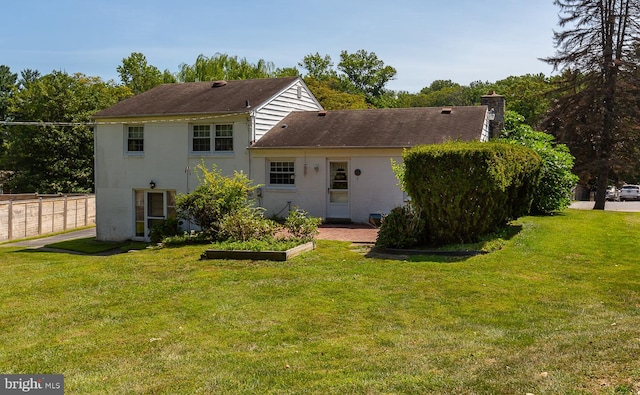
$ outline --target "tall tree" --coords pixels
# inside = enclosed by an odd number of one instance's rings
[[[550,96],[549,93],[552,89],[552,85],[550,79],[540,72],[539,74],[529,74],[518,76],[510,76],[506,78],[495,82],[492,86],[492,90],[501,95],[505,96],[506,102],[507,110],[514,111],[523,116],[526,123],[533,128],[538,128],[546,115],[549,105]]]
[[[7,184],[12,192],[66,193],[77,192],[89,192],[93,190],[93,135],[92,126],[88,124],[93,113],[116,103],[132,93],[127,87],[102,82],[99,78],[77,74],[72,76],[63,72],[55,71],[28,83],[27,87],[17,91],[11,98],[8,111],[12,121],[35,122],[43,122],[42,125],[16,125],[7,127],[7,169],[13,172]]]
[[[297,64],[307,70],[307,77],[310,77],[317,81],[323,81],[337,77],[337,73],[333,68],[334,65],[329,55],[322,56],[317,52],[317,53],[306,55],[301,62]]]
[[[11,72],[9,67],[5,65],[0,65],[0,121],[6,120],[7,116],[7,111],[10,99],[17,87],[17,74]],[[4,170],[4,158],[5,148],[4,144],[6,131],[4,127],[0,125],[0,170]]]
[[[167,76],[167,72],[163,75],[157,67],[148,64],[145,56],[141,53],[133,52],[129,57],[122,59],[122,64],[116,68],[122,82],[125,86],[129,87],[134,94],[138,94],[143,92],[163,83]]]
[[[346,77],[346,81],[351,88],[352,93],[364,93],[369,102],[373,102],[376,98],[383,96],[386,84],[396,76],[396,69],[390,66],[384,64],[384,62],[378,58],[374,52],[368,52],[364,50],[359,50],[355,53],[350,54],[346,51],[341,51],[340,55],[341,59],[337,66],[339,70],[343,72]]]
[[[568,145],[585,171],[596,179],[597,191],[594,209],[604,209],[607,188],[610,172],[614,163],[624,161],[624,150],[635,133],[638,116],[638,103],[631,93],[634,89],[633,71],[634,67],[633,50],[638,38],[638,18],[640,14],[640,6],[637,0],[555,0],[554,4],[560,6],[559,26],[568,30],[553,33],[557,52],[555,56],[543,59],[555,68],[567,71],[564,75],[568,77],[562,84],[566,93],[558,99],[547,124],[548,129],[559,137],[560,141]]]
[[[183,82],[207,81],[218,80],[235,80],[273,77],[275,73],[275,68],[273,62],[268,62],[262,59],[255,63],[251,63],[245,58],[241,58],[224,54],[216,53],[213,57],[208,57],[202,54],[198,56],[194,64],[190,65],[185,63],[181,64],[177,76],[178,81]]]

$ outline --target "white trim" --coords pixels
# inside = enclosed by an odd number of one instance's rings
[[[124,124],[123,131],[123,138],[124,136],[123,142],[124,154],[125,156],[138,157],[144,156],[145,150],[145,124]],[[129,151],[129,129],[136,127],[142,128],[142,135],[143,149],[140,151]]]

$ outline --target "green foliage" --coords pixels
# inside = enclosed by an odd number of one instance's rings
[[[405,181],[405,175],[406,167],[404,162],[397,163],[392,157],[390,160],[392,170],[395,176],[398,181],[398,186],[401,190],[405,192],[407,191]],[[406,148],[405,150],[402,152],[406,152]]]
[[[304,241],[309,241],[314,239],[318,233],[318,226],[322,223],[322,219],[317,217],[309,217],[307,211],[294,207],[289,213],[284,225],[287,230],[297,239]]]
[[[133,52],[129,57],[122,60],[122,64],[116,68],[122,82],[125,86],[129,87],[134,94],[138,94],[143,92],[163,83],[167,76],[167,72],[163,75],[157,67],[148,64],[145,56],[141,53]]]
[[[310,90],[325,110],[365,109],[369,108],[365,99],[365,96],[361,94],[354,94],[341,91],[339,84],[337,79],[330,79],[319,81],[312,77],[305,77],[304,80]]]
[[[504,96],[506,101],[506,109],[521,114],[524,118],[523,122],[532,127],[538,127],[544,118],[550,106],[549,99],[549,94],[553,87],[548,77],[541,73],[537,74],[528,74],[520,76],[511,76],[496,82],[491,85],[491,89],[499,94]]]
[[[17,121],[68,122],[79,124],[72,126],[33,126],[25,125],[6,127],[6,166],[14,172],[6,185],[13,193],[24,192],[55,193],[89,192],[93,190],[94,142],[92,127],[81,123],[91,122],[91,115],[97,111],[106,108],[131,95],[129,88],[106,83],[95,77],[88,77],[82,74],[70,75],[58,70],[39,78],[37,73],[23,73],[22,88],[17,90],[9,99],[8,118]]]
[[[165,238],[174,236],[182,234],[183,232],[181,227],[182,223],[178,218],[174,217],[169,217],[161,223],[154,226],[149,230],[149,238],[152,243],[157,243],[162,242]]]
[[[338,64],[338,69],[343,72],[350,86],[355,93],[364,93],[369,98],[375,98],[381,96],[384,92],[384,87],[396,74],[396,69],[390,66],[385,66],[383,61],[378,58],[374,52],[368,52],[362,49],[351,54],[346,51],[341,51],[341,60]]]
[[[540,180],[535,190],[533,202],[531,209],[531,214],[549,214],[560,211],[568,207],[571,202],[571,191],[578,181],[578,176],[571,172],[574,165],[574,158],[565,144],[554,144],[554,137],[548,133],[534,131],[529,125],[525,124],[523,116],[508,110],[505,115],[505,128],[499,140],[514,144],[522,145],[531,148],[539,154],[542,160]]]
[[[412,204],[408,204],[405,206],[393,208],[390,213],[383,218],[376,242],[376,247],[397,248],[410,248],[424,243],[427,239],[426,234],[426,219],[424,213],[417,207]]]
[[[237,80],[274,77],[274,64],[261,59],[257,63],[253,64],[249,62],[246,58],[239,58],[236,56],[230,56],[226,54],[216,53],[213,57],[208,57],[202,54],[198,56],[194,64],[190,65],[185,63],[181,64],[177,76],[178,81],[183,82],[205,81],[218,80]]]
[[[196,167],[203,174],[200,178],[200,184],[192,193],[177,195],[176,200],[176,206],[179,218],[191,221],[200,227],[207,236],[213,239],[217,239],[220,226],[220,222],[224,216],[235,211],[253,206],[252,193],[259,187],[253,184],[244,173],[234,172],[233,176],[225,177],[215,164],[209,171],[203,163]]]
[[[224,215],[219,222],[219,239],[245,242],[251,240],[272,240],[279,229],[279,225],[275,222],[269,219],[264,218],[264,209],[259,207],[241,207]]]
[[[307,77],[319,81],[325,81],[331,79],[337,78],[337,74],[333,67],[333,63],[329,55],[322,56],[317,52],[317,53],[306,55],[301,62],[297,64],[307,70]]]
[[[538,181],[541,164],[540,156],[528,148],[505,143],[453,142],[442,144],[416,147],[405,152],[403,156],[405,165],[405,183],[407,190],[413,201],[424,213],[427,223],[426,228],[432,244],[466,243],[477,241],[479,237],[505,225],[508,221],[527,214],[531,205],[534,191]]]

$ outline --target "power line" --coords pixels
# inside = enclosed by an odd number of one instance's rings
[[[33,121],[0,121],[0,125],[15,126],[25,125],[28,126],[94,126],[97,124],[94,122],[55,122]]]
[[[87,122],[67,122],[45,121],[4,121],[0,120],[0,125],[13,126],[39,126],[43,127],[48,126],[89,126],[91,127],[99,125],[131,124],[134,123],[152,123],[175,122],[187,122],[200,121],[226,117],[242,114],[243,113],[229,113],[227,114],[211,115],[207,116],[166,119],[151,119],[139,120],[117,121]]]

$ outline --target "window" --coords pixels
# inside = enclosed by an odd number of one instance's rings
[[[144,126],[129,126],[127,129],[127,152],[132,153],[140,153],[144,152]]]
[[[215,125],[215,151],[233,151],[233,129],[232,125]]]
[[[214,125],[192,125],[191,146],[191,151],[195,153],[229,152],[233,151],[233,124],[218,124]]]
[[[269,185],[295,185],[295,167],[293,161],[270,161],[269,164]]]
[[[206,151],[205,152],[211,151],[210,125],[193,125],[193,132],[192,151],[196,152]]]

